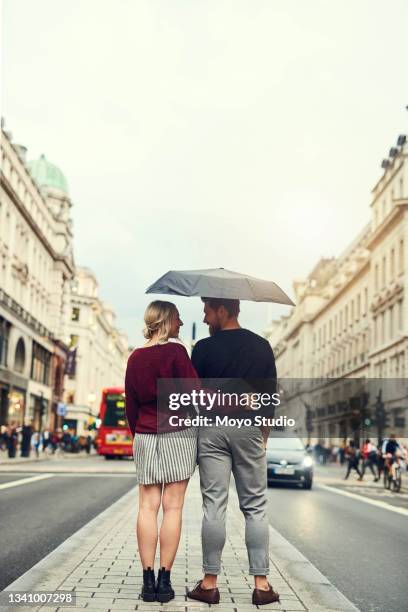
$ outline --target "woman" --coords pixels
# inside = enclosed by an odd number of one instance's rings
[[[139,509],[136,528],[139,552],[143,569],[143,585],[141,594],[144,601],[155,601],[166,602],[175,597],[171,586],[170,573],[180,540],[182,512],[188,482],[195,469],[197,452],[197,433],[194,428],[165,432],[158,423],[157,379],[198,378],[185,348],[177,339],[182,322],[175,304],[164,301],[154,301],[147,307],[144,318],[145,324],[144,335],[147,340],[146,344],[132,353],[128,361],[125,386],[127,419],[133,436],[133,451],[139,488]],[[160,568],[155,585],[154,564],[158,539],[160,539]],[[158,535],[157,517],[161,505],[163,512],[163,521]]]

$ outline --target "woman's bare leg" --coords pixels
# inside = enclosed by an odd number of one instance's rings
[[[158,538],[157,517],[161,502],[162,488],[162,484],[141,485],[139,487],[139,510],[137,518],[136,530],[139,552],[143,569],[149,567],[153,568],[156,552]]]
[[[185,494],[189,479],[178,482],[164,484],[162,501],[163,513],[163,518],[160,533],[160,567],[165,567],[167,571],[171,569],[176,555],[180,539],[182,520],[182,512]]]

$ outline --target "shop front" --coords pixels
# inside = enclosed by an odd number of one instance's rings
[[[25,390],[14,387],[8,392],[8,400],[7,421],[9,425],[14,425],[18,427],[24,425],[25,403]]]
[[[9,389],[10,391],[9,385],[5,384],[0,381],[0,426],[5,426],[8,422],[8,416],[9,394]]]
[[[20,375],[4,368],[0,367],[0,425],[4,426],[11,425],[18,427],[23,426],[25,414],[27,391],[27,379]]]
[[[29,419],[32,423],[35,431],[41,431],[47,427],[47,422],[49,401],[44,396],[31,394],[30,395]]]

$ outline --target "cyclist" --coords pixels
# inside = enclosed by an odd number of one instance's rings
[[[390,473],[393,480],[395,479],[395,465],[399,458],[402,454],[402,447],[398,442],[394,433],[391,433],[389,440],[385,439],[382,446],[382,454],[384,458],[384,471]]]

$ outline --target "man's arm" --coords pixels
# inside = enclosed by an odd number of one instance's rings
[[[199,377],[205,377],[204,359],[202,347],[202,342],[198,341],[194,347],[192,352],[191,359],[193,366]]]

